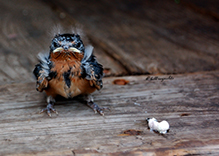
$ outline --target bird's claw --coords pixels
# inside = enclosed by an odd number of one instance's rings
[[[48,115],[49,116],[51,117],[51,111],[57,114],[58,116],[58,112],[52,107],[55,105],[49,104],[48,103],[47,107],[41,110],[40,113],[46,112]]]
[[[92,102],[88,102],[87,105],[91,108],[92,108],[96,115],[97,111],[100,115],[104,116],[104,110],[111,110],[107,107],[101,107],[103,108],[100,107],[95,103],[91,101]]]

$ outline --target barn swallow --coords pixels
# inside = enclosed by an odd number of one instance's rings
[[[93,100],[91,94],[96,90],[100,90],[103,86],[102,80],[103,76],[103,66],[97,62],[96,58],[93,54],[93,47],[90,45],[85,47],[80,37],[80,35],[76,34],[69,34],[57,34],[52,40],[50,47],[50,51],[48,54],[44,54],[40,53],[38,56],[39,62],[35,67],[33,72],[36,78],[36,90],[40,92],[45,91],[47,95],[47,107],[40,112],[47,112],[48,115],[51,116],[51,111],[57,114],[59,113],[54,109],[55,99],[56,96],[59,95],[68,99],[80,95],[84,95],[87,102],[87,105],[100,114],[104,116],[104,108],[99,107]]]

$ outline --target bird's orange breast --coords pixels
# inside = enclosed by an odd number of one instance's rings
[[[70,87],[67,86],[65,82],[65,81],[57,79],[53,79],[49,81],[49,87],[44,91],[48,94],[46,95],[50,95],[54,97],[57,95],[60,95],[66,98],[72,98],[81,94],[89,94],[95,91],[97,89],[95,88],[90,86],[90,84],[88,80],[77,77],[72,77],[71,79],[71,83]]]
[[[89,94],[95,91],[97,89],[96,88],[91,86],[89,80],[82,78],[81,77],[81,70],[80,65],[81,65],[80,61],[76,59],[72,59],[56,60],[51,59],[52,63],[53,61],[53,66],[50,71],[56,73],[54,77],[50,80],[48,84],[48,88],[45,91],[48,96],[50,95],[54,97],[57,95],[60,95],[66,98],[72,98],[78,95],[83,94]]]

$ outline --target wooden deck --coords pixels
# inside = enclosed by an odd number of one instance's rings
[[[0,0],[0,107],[0,155],[43,155],[47,156],[58,155],[87,155],[91,156],[98,155],[156,155],[160,156],[203,155],[219,155],[219,22],[219,2],[215,0],[206,1],[202,0],[159,0],[149,1],[139,0],[135,1],[129,0],[94,1],[56,0],[51,1],[47,0],[12,0],[8,1]],[[80,97],[70,100],[58,99],[55,107],[58,111],[59,115],[52,114],[51,118],[46,115],[37,113],[47,104],[45,94],[37,92],[35,88],[35,81],[32,75],[32,71],[37,61],[36,53],[48,51],[55,25],[61,25],[66,31],[70,31],[72,26],[81,25],[84,29],[86,44],[91,43],[95,48],[95,54],[105,69],[104,88],[99,92],[94,92],[94,99],[101,106],[110,107],[111,111],[107,111],[103,117],[95,113],[86,106]],[[154,117],[160,121],[167,120],[170,125],[170,131],[165,135],[160,135],[149,130],[146,121],[147,117]],[[153,77],[166,78],[171,75],[174,79],[170,80],[145,80],[148,76]],[[129,83],[125,85],[117,85],[112,82],[117,79],[126,79]],[[130,135],[123,133],[128,130],[134,130],[139,131],[140,135]]]

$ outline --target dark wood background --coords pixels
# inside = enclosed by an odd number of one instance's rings
[[[55,0],[51,1],[47,0],[0,0],[0,109],[0,155],[171,155],[219,155],[219,53],[219,0],[214,0],[113,0],[92,0],[88,1],[84,0]],[[95,49],[95,54],[99,62],[103,64],[105,70],[104,87],[100,92],[94,93],[94,98],[100,106],[106,106],[111,108],[111,112],[106,112],[104,117],[94,113],[84,105],[80,98],[69,100],[60,99],[55,107],[59,111],[59,115],[52,114],[51,119],[47,115],[37,113],[46,105],[45,94],[39,93],[35,90],[35,81],[32,74],[32,70],[37,62],[37,53],[42,52],[47,52],[52,38],[58,27],[62,27],[64,32],[71,32],[74,27],[83,28],[85,44],[92,44]],[[170,131],[165,135],[161,135],[148,131],[145,119],[149,117],[156,117],[159,121],[166,120],[170,123]],[[171,75],[174,80],[156,81],[145,81],[148,76],[164,78]],[[141,131],[141,134],[136,136],[123,134],[123,132],[131,129]],[[121,78],[130,82],[126,85],[114,85],[113,81]]]

